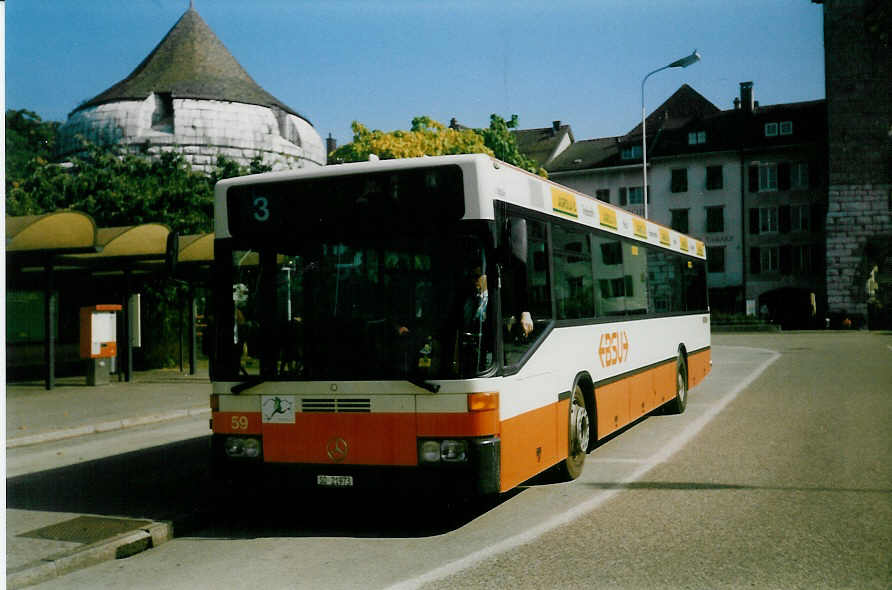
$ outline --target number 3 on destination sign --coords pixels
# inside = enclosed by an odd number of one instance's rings
[[[253,216],[256,221],[263,222],[267,221],[269,219],[270,215],[268,199],[265,197],[255,197],[253,200]]]

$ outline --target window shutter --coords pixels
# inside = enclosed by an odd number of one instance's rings
[[[760,249],[757,247],[750,247],[750,270],[751,274],[760,274]]]
[[[792,245],[784,245],[779,248],[779,269],[781,274],[788,275],[792,273]]]
[[[759,234],[759,208],[750,208],[749,213],[749,234]]]
[[[783,205],[778,207],[778,221],[780,233],[789,233],[791,229],[791,209],[790,205]]]
[[[759,166],[751,165],[748,170],[748,188],[749,192],[758,192],[759,186]]]
[[[624,206],[627,205],[628,200],[627,199],[627,191],[626,187],[620,187],[619,190],[619,202],[620,206]]]
[[[789,190],[791,185],[791,167],[789,162],[780,162],[777,167],[778,173],[778,190],[785,191]]]

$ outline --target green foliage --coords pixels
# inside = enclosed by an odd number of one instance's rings
[[[29,163],[35,158],[40,158],[46,161],[50,160],[54,152],[57,133],[60,123],[52,121],[44,122],[35,112],[24,110],[6,110],[6,132],[5,142],[7,191],[9,187],[10,179],[21,179],[26,174]]]
[[[119,150],[90,145],[67,165],[52,164],[40,156],[31,159],[20,177],[9,180],[7,188],[7,213],[11,215],[30,215],[65,209],[81,211],[92,216],[100,228],[155,222],[166,224],[174,231],[184,234],[212,231],[213,185],[220,179],[270,170],[257,158],[246,168],[222,156],[218,156],[215,169],[210,176],[192,170],[181,154],[167,151],[154,158],[146,154],[123,153]]]
[[[409,131],[397,130],[388,133],[378,130],[370,130],[359,122],[354,121],[352,127],[354,134],[353,141],[337,149],[330,155],[329,160],[337,163],[367,161],[372,154],[382,159],[388,159],[458,154],[483,153],[545,177],[545,171],[533,160],[521,154],[517,147],[516,140],[509,130],[517,127],[518,118],[516,114],[507,122],[500,116],[493,114],[490,119],[490,126],[484,129],[456,128],[447,127],[427,116],[414,117]]]
[[[546,171],[534,160],[526,156],[519,151],[515,138],[510,130],[518,128],[518,116],[514,114],[508,122],[501,117],[493,113],[490,118],[490,127],[475,131],[482,135],[484,142],[493,152],[496,158],[542,176],[547,176]]]

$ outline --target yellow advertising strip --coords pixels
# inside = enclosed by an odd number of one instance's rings
[[[689,248],[688,239],[686,236],[681,236],[680,239],[680,247],[683,252],[687,253],[689,252]]]
[[[670,233],[668,229],[664,228],[659,228],[659,240],[661,244],[668,246],[670,245]]]
[[[599,221],[601,226],[608,227],[616,230],[618,227],[616,212],[609,208],[602,205],[598,205]]]
[[[643,239],[647,239],[647,225],[645,221],[637,218],[633,218],[633,223],[634,235]]]
[[[552,187],[551,190],[552,195],[553,211],[577,218],[578,214],[576,200],[575,196],[568,192]]]
[[[705,255],[704,243],[700,241],[696,241],[695,243],[696,251],[697,256],[702,257]]]

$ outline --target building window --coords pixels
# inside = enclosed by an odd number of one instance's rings
[[[686,192],[688,190],[687,175],[687,171],[686,167],[681,169],[671,169],[671,184],[670,188],[672,193]]]
[[[764,124],[764,133],[766,137],[774,137],[778,135],[778,123],[774,122]]]
[[[810,206],[807,204],[791,205],[791,231],[809,231],[810,217]]]
[[[609,203],[610,201],[610,189],[596,189],[596,196],[597,200],[604,201],[602,202]]]
[[[777,164],[765,164],[759,166],[759,192],[776,191],[778,187],[778,181]]]
[[[777,272],[779,267],[779,251],[777,247],[766,247],[760,249],[760,272]]]
[[[638,159],[642,157],[642,145],[636,145],[623,148],[621,152],[621,159],[626,160]]]
[[[719,233],[724,232],[724,206],[713,206],[711,207],[706,207],[706,233]]]
[[[688,144],[693,145],[706,144],[706,131],[700,131],[698,132],[690,132],[688,135]]]
[[[719,247],[712,247],[707,250],[707,271],[710,273],[720,273],[725,272],[725,246]]]
[[[792,255],[792,271],[796,274],[808,274],[814,270],[813,265],[813,247],[810,245],[800,245],[796,246],[793,246]]]
[[[707,166],[706,171],[706,189],[709,190],[723,189],[723,168],[720,164],[714,166]]]
[[[796,189],[807,189],[809,185],[809,170],[807,162],[799,162],[793,164],[791,168],[791,188]]]
[[[155,101],[151,124],[152,130],[170,133],[174,133],[174,107],[171,93],[158,93],[154,95]]]
[[[628,187],[628,199],[630,205],[639,204],[643,204],[643,194],[642,187]]]
[[[778,232],[778,209],[775,207],[767,207],[765,208],[759,208],[759,233],[774,233]]]
[[[788,135],[792,135],[793,131],[793,125],[792,121],[784,121],[779,123],[779,134],[783,136]]]
[[[685,234],[689,232],[689,209],[670,209],[671,219],[671,228]]]

